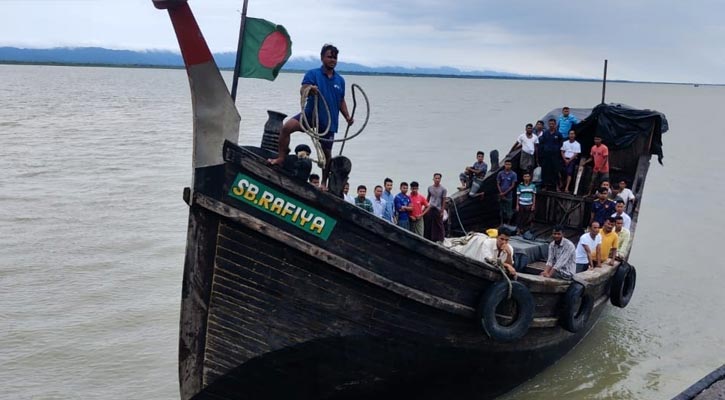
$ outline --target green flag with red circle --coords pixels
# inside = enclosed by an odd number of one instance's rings
[[[262,19],[254,18],[246,18],[245,23],[242,50],[238,56],[241,56],[241,65],[239,77],[257,78],[266,79],[272,81],[276,78],[280,70],[291,54],[291,41],[289,35],[284,27]]]

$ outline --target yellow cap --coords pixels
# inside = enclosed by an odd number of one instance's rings
[[[497,238],[498,234],[498,230],[494,228],[491,228],[485,231],[488,236],[492,238]]]

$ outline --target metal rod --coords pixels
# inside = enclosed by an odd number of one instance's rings
[[[235,64],[232,86],[231,95],[232,99],[235,103],[238,84],[238,79],[241,72],[242,62],[242,52],[245,26],[248,0],[243,0],[243,7],[241,16],[239,38],[238,43],[237,56]]]
[[[606,58],[604,62],[603,82],[602,83],[602,98],[601,103],[604,104],[605,102],[606,85],[607,77],[607,67],[608,61]]]

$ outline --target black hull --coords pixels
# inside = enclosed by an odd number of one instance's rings
[[[297,399],[367,399],[381,396],[387,398],[393,397],[428,399],[455,398],[491,399],[519,385],[558,360],[584,336],[583,332],[568,339],[535,351],[488,352],[484,349],[460,348],[434,338],[416,337],[384,337],[376,336],[327,338],[312,341],[257,357],[230,371],[197,395],[194,399],[247,399],[272,398]]]
[[[535,298],[534,322],[527,335],[514,343],[499,343],[488,338],[475,318],[475,309],[483,291],[502,276],[492,267],[464,257],[428,241],[415,236],[304,183],[296,183],[264,165],[243,150],[228,146],[230,162],[223,168],[203,171],[205,186],[199,186],[193,196],[185,273],[180,350],[180,375],[183,398],[258,398],[262,397],[307,398],[369,397],[381,393],[414,393],[417,397],[432,398],[451,393],[475,394],[475,398],[489,398],[502,393],[527,380],[563,356],[590,330],[607,303],[607,275],[593,280],[589,290],[598,301],[586,327],[575,334],[565,331],[557,323],[562,295],[568,284],[531,276],[526,283]],[[227,196],[234,178],[240,173],[272,187],[290,198],[313,205],[338,221],[327,241],[306,234],[275,217]]]

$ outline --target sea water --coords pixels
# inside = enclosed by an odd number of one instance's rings
[[[182,70],[0,65],[0,382],[0,399],[68,399],[73,398],[178,399],[177,346],[181,285],[188,209],[181,196],[191,177],[191,104],[186,73]],[[664,167],[652,161],[630,260],[638,269],[638,283],[632,302],[626,309],[609,308],[589,335],[561,361],[503,398],[508,399],[667,399],[725,361],[725,293],[721,270],[719,234],[724,226],[722,175],[723,124],[719,119],[725,99],[725,87],[634,83],[608,83],[607,100],[665,112],[671,128],[664,136]],[[498,149],[503,157],[527,123],[536,121],[554,107],[592,107],[601,101],[601,84],[591,82],[368,76],[346,75],[348,106],[353,107],[349,84],[358,83],[370,99],[369,123],[363,134],[345,145],[344,154],[352,160],[351,188],[363,183],[370,188],[389,177],[396,182],[418,180],[423,188],[431,183],[433,172],[440,172],[450,194],[458,185],[457,174],[474,161],[476,152]],[[242,120],[240,143],[259,145],[268,108],[290,114],[298,112],[300,74],[282,73],[276,81],[241,80],[237,102]],[[352,134],[366,119],[362,98],[359,94]],[[304,134],[296,133],[291,145],[310,142]]]

